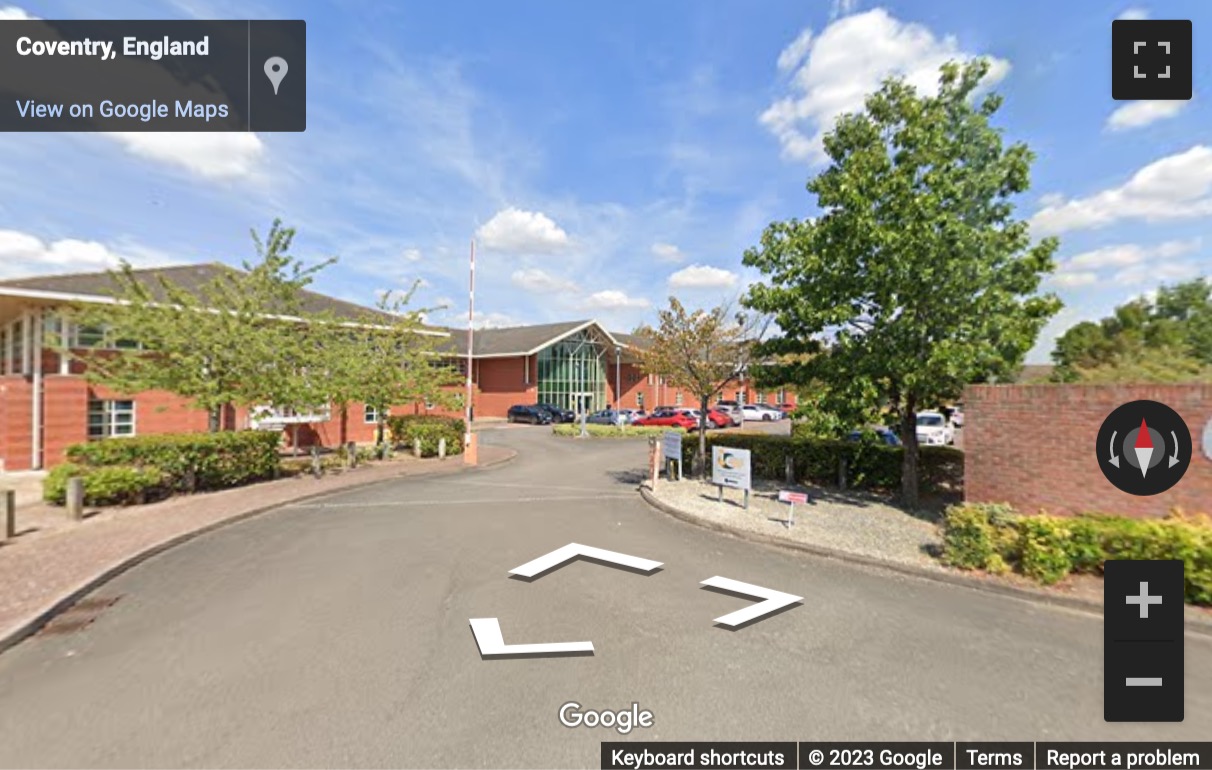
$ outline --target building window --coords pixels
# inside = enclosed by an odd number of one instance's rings
[[[644,406],[644,393],[641,391],[636,393],[636,403],[638,408],[642,409]]]
[[[90,439],[103,439],[112,437],[131,436],[135,435],[135,402],[131,400],[95,400],[89,400],[88,421],[88,435]]]
[[[766,394],[762,392],[758,392],[756,395],[756,403],[761,404],[766,404]]]
[[[675,400],[675,406],[683,406],[683,393],[679,390],[676,395]]]
[[[737,390],[735,397],[736,402],[740,405],[742,405],[746,403],[744,390]]]
[[[377,424],[379,421],[379,411],[375,406],[368,404],[364,404],[364,423],[369,424]],[[384,413],[384,417],[389,416],[389,411]]]
[[[70,334],[64,333],[71,347],[78,348],[125,349],[139,349],[143,346],[135,340],[115,340],[107,327],[103,325],[90,325],[72,324]]]
[[[25,374],[25,359],[24,336],[25,326],[22,320],[17,320],[10,325],[9,332],[9,363],[8,372],[16,374]]]

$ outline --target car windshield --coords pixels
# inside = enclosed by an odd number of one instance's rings
[[[917,425],[920,427],[936,427],[944,425],[943,416],[934,414],[935,415],[919,415],[917,419]]]

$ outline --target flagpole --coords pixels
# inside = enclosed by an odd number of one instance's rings
[[[469,296],[468,330],[467,339],[467,368],[465,418],[467,435],[466,440],[470,444],[471,425],[473,417],[472,399],[473,395],[473,353],[474,331],[474,300],[475,278],[475,241],[473,237],[470,247]]]

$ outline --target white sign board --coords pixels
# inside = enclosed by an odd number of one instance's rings
[[[682,434],[677,432],[665,432],[663,435],[662,448],[662,457],[666,459],[671,459],[681,461],[683,457],[682,442]]]
[[[805,493],[780,490],[778,494],[778,501],[791,504],[807,504],[809,496]]]
[[[1212,419],[1210,419],[1204,429],[1202,439],[1202,447],[1206,458],[1210,461],[1212,461]]]
[[[718,486],[748,490],[751,489],[751,462],[750,451],[746,450],[715,446],[712,450],[712,483]]]

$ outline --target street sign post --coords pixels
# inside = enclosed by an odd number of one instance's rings
[[[790,508],[789,513],[789,517],[786,523],[788,528],[794,525],[795,507],[796,504],[807,504],[809,496],[805,493],[796,492],[785,490],[779,490],[778,497],[779,502],[789,503]]]
[[[712,450],[712,483],[718,487],[718,501],[723,502],[723,491],[725,487],[737,488],[744,490],[744,507],[748,511],[751,486],[751,455],[749,450],[715,446]]]

